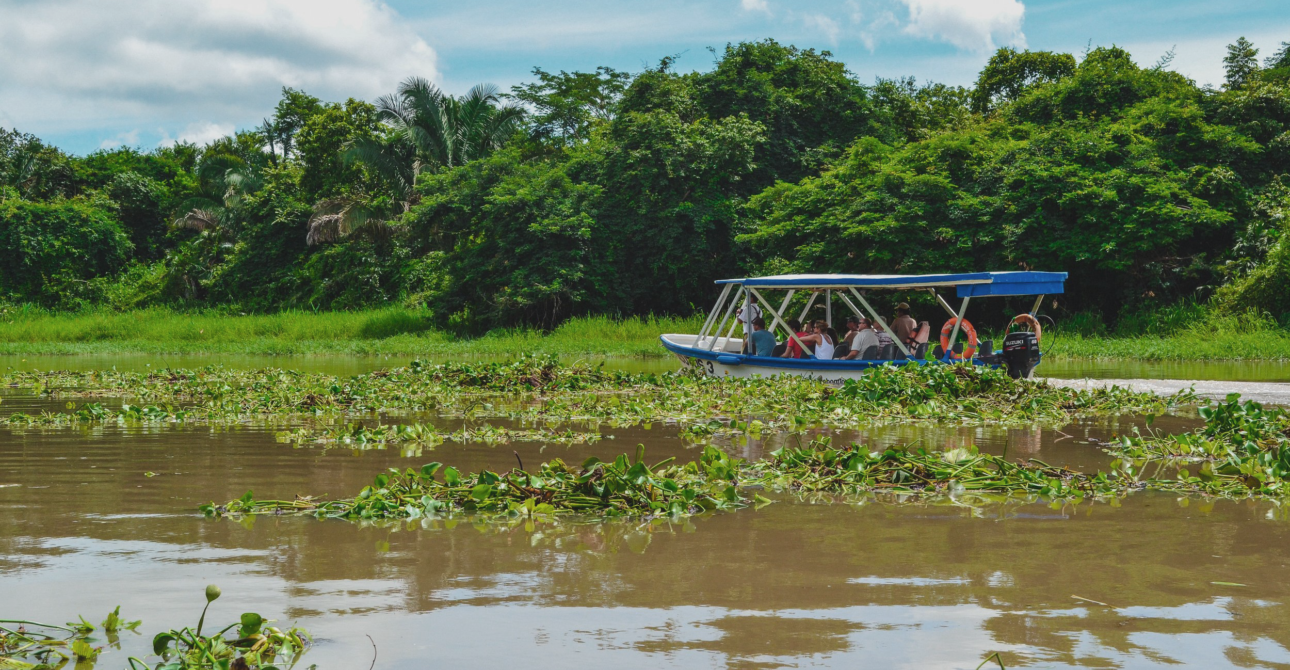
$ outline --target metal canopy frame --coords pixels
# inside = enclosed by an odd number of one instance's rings
[[[858,316],[870,318],[890,333],[889,325],[866,299],[862,289],[889,290],[927,290],[954,321],[944,360],[950,360],[971,298],[991,296],[1038,295],[1030,314],[1035,314],[1046,294],[1063,292],[1066,273],[1044,272],[987,272],[978,273],[927,275],[782,275],[767,277],[719,280],[723,287],[720,297],[709,313],[695,342],[695,348],[713,351],[738,305],[742,304],[746,312],[754,303],[772,316],[771,331],[781,327],[804,352],[808,348],[788,325],[784,314],[798,290],[808,289],[812,293],[798,320],[805,319],[820,293],[824,294],[826,321],[832,324],[834,295]],[[758,289],[787,290],[786,295],[777,310]],[[956,289],[962,302],[957,310],[935,289],[952,287]],[[909,347],[893,337],[894,343],[907,358],[911,357]],[[740,321],[736,318],[724,336],[728,342]],[[858,307],[848,296],[848,292],[864,308]]]

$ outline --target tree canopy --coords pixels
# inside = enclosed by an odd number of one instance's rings
[[[1098,47],[1079,55],[999,49],[969,88],[899,78],[863,83],[829,53],[763,40],[716,48],[711,70],[679,73],[672,57],[632,74],[604,67],[587,72],[533,68],[533,80],[505,92],[484,83],[457,97],[414,75],[378,101],[327,102],[288,87],[263,124],[201,146],[182,144],[150,150],[120,148],[74,157],[16,130],[0,130],[0,300],[73,308],[88,305],[224,305],[257,312],[294,307],[349,309],[391,301],[426,306],[440,324],[473,332],[525,324],[549,327],[578,314],[691,314],[711,301],[714,278],[765,272],[912,272],[1029,268],[1071,272],[1062,308],[1115,315],[1175,300],[1211,299],[1222,309],[1258,308],[1290,322],[1284,285],[1290,271],[1285,233],[1290,201],[1290,42],[1263,51],[1243,37],[1229,46],[1222,89],[1203,88],[1168,68],[1169,57],[1143,67],[1122,47]]]

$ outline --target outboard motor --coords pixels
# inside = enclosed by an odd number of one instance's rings
[[[1010,377],[1015,379],[1022,378],[1030,378],[1036,365],[1040,362],[1039,340],[1035,333],[1022,331],[1010,333],[1004,338],[1002,359]]]

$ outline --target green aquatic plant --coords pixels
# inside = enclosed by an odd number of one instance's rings
[[[1279,407],[1265,407],[1254,401],[1241,401],[1239,394],[1231,394],[1223,402],[1213,402],[1197,410],[1205,425],[1191,432],[1169,435],[1151,431],[1124,436],[1104,448],[1117,458],[1112,466],[1125,477],[1139,479],[1149,470],[1153,470],[1152,485],[1228,497],[1258,496],[1280,498],[1290,495],[1290,413]],[[1162,478],[1159,474],[1172,472],[1173,478]]]
[[[266,670],[293,666],[312,643],[312,637],[305,631],[295,627],[285,630],[268,625],[273,622],[254,612],[243,613],[237,622],[227,626],[212,635],[203,635],[205,618],[210,605],[222,595],[217,585],[207,585],[205,592],[206,603],[195,630],[187,627],[168,630],[157,634],[153,639],[153,653],[161,659],[154,666],[132,656],[129,660],[131,670],[151,669],[156,670]]]
[[[389,469],[352,498],[327,501],[301,496],[293,500],[256,500],[251,493],[221,505],[211,504],[201,507],[204,514],[214,517],[237,517],[262,514],[307,514],[322,518],[366,519],[414,519],[476,512],[501,518],[542,517],[572,513],[606,516],[687,516],[711,510],[735,509],[748,503],[736,488],[743,461],[709,446],[697,461],[679,467],[670,458],[651,467],[643,461],[643,448],[639,448],[633,461],[622,455],[609,463],[592,457],[576,468],[557,459],[541,464],[534,473],[517,468],[502,474],[486,471],[467,474],[435,462],[418,469]]]
[[[158,633],[153,640],[153,651],[159,660],[151,664],[142,658],[130,657],[126,661],[131,670],[263,670],[292,667],[312,643],[310,634],[299,628],[284,630],[267,624],[273,623],[256,613],[242,613],[238,622],[229,625],[212,635],[202,634],[208,608],[222,594],[217,586],[211,584],[205,590],[206,604],[195,630],[187,627]],[[123,631],[136,631],[142,622],[122,620],[118,607],[110,613],[99,626],[106,638],[101,640],[92,636],[98,629],[82,617],[78,621],[61,626],[20,620],[0,620],[0,670],[57,670],[73,662],[78,670],[90,670],[107,647],[119,648],[118,635]]]
[[[1033,459],[1017,463],[997,456],[979,453],[974,446],[944,451],[929,451],[921,448],[891,449],[872,452],[856,444],[835,448],[828,446],[827,440],[819,440],[806,447],[776,449],[768,459],[750,465],[751,479],[774,489],[798,493],[822,492],[842,495],[878,492],[897,494],[951,495],[975,492],[1014,494],[1033,494],[1050,499],[1081,500],[1086,497],[1113,495],[1122,489],[1117,482],[1103,474],[1089,475]]]
[[[402,424],[384,424],[373,426],[353,422],[342,425],[329,425],[298,428],[294,430],[277,432],[277,441],[301,445],[318,444],[358,449],[383,448],[387,445],[401,445],[419,448],[436,446],[446,441],[461,443],[480,443],[492,445],[514,442],[538,442],[569,445],[593,443],[605,438],[599,432],[581,432],[570,429],[556,430],[548,428],[532,429],[513,429],[486,424],[464,427],[455,431],[441,431],[433,425],[420,423]]]
[[[0,382],[53,397],[92,399],[73,411],[38,415],[15,414],[0,421],[11,428],[133,423],[242,423],[247,421],[286,422],[312,417],[338,418],[401,412],[431,412],[446,418],[509,419],[551,424],[593,420],[617,427],[667,421],[701,434],[713,422],[746,427],[758,422],[766,430],[795,430],[810,426],[853,428],[885,422],[1064,425],[1076,417],[1097,414],[1160,413],[1195,400],[1189,393],[1167,398],[1121,389],[1075,390],[1027,380],[1013,380],[1001,371],[969,366],[890,366],[835,386],[819,380],[788,376],[746,379],[704,377],[688,371],[661,375],[612,372],[585,364],[562,365],[550,357],[525,356],[510,363],[425,365],[421,363],[344,378],[271,369],[244,371],[215,367],[196,370],[161,370],[153,373],[87,372],[10,372]],[[101,397],[122,397],[130,403],[115,411],[96,404]]]
[[[19,620],[0,620],[0,668],[7,670],[35,670],[61,668],[69,663],[75,663],[77,668],[92,666],[106,646],[117,646],[119,632],[134,631],[142,622],[122,620],[119,606],[108,614],[100,626],[107,639],[101,640],[91,636],[97,629],[82,616],[77,621],[62,626]]]

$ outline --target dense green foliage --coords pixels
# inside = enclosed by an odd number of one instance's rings
[[[428,311],[432,325],[471,333],[522,325],[551,328],[577,315],[693,314],[712,300],[711,280],[727,275],[780,271],[907,272],[1029,268],[1068,271],[1073,276],[1056,308],[1110,324],[1190,299],[1235,314],[1251,309],[1286,322],[1290,255],[1283,240],[1290,197],[1290,56],[1285,45],[1261,62],[1256,46],[1242,39],[1229,48],[1223,89],[1206,89],[1168,69],[1169,56],[1146,68],[1116,46],[1075,55],[1000,49],[970,89],[887,79],[864,85],[829,54],[765,41],[727,45],[709,72],[675,73],[671,58],[639,73],[534,71],[534,80],[504,94],[484,84],[457,98],[414,76],[378,102],[327,103],[290,88],[263,125],[200,147],[182,144],[146,152],[125,148],[72,157],[16,131],[0,131],[0,299],[54,308],[215,307],[248,312],[363,308],[392,302]]]

